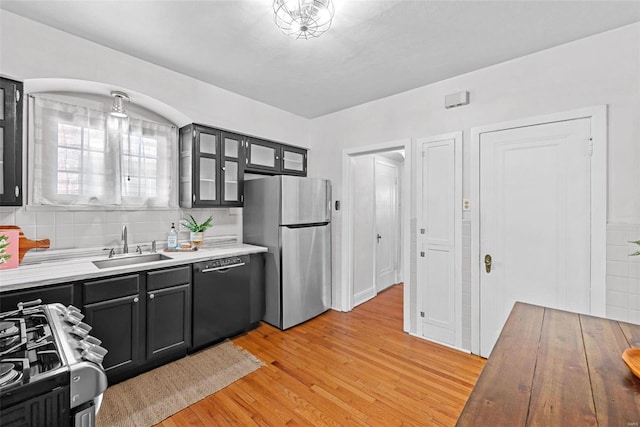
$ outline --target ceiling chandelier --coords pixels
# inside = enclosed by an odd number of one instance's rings
[[[335,11],[332,0],[274,0],[273,5],[275,16],[275,23],[281,29],[284,34],[297,38],[309,39],[310,38],[318,37],[330,28]]]

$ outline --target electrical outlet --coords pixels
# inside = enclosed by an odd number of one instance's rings
[[[468,199],[463,199],[463,211],[470,211],[471,209],[470,200]]]

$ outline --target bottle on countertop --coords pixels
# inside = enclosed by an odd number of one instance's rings
[[[174,249],[178,247],[178,234],[175,228],[174,223],[172,223],[170,230],[168,234],[167,243],[167,248],[170,249]]]

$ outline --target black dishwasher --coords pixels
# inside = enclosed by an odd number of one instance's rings
[[[250,257],[245,255],[199,262],[194,264],[193,273],[193,344],[192,349],[197,349],[243,332],[250,326],[250,284],[251,278]]]

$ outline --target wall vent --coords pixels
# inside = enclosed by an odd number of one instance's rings
[[[469,91],[462,91],[456,93],[450,94],[445,96],[445,108],[447,109],[456,107],[469,104]]]

